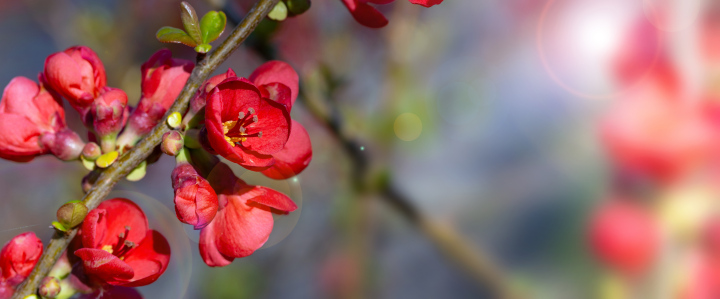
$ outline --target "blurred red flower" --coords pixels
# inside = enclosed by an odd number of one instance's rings
[[[16,287],[28,277],[43,253],[43,245],[41,240],[32,232],[27,232],[16,236],[3,246],[2,250],[0,250],[0,299],[10,298],[13,294]]]

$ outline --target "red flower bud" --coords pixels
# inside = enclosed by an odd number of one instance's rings
[[[95,131],[100,137],[114,135],[118,133],[123,128],[125,117],[125,111],[128,99],[124,91],[120,89],[108,87],[104,87],[100,94],[93,103],[93,124]]]
[[[659,245],[659,231],[650,214],[638,206],[630,202],[618,200],[606,203],[597,210],[590,223],[589,237],[592,248],[597,256],[608,265],[627,274],[638,274],[647,268],[653,260]]]
[[[102,156],[102,152],[99,145],[97,143],[93,142],[88,142],[84,147],[82,153],[83,156],[88,159],[93,160],[97,159],[101,154]]]
[[[42,135],[40,139],[40,143],[59,159],[66,161],[78,159],[85,145],[84,143],[77,133],[67,128],[65,128],[55,133],[50,133]]]
[[[195,168],[187,162],[180,162],[173,171],[171,176],[173,189],[175,194],[174,198],[176,214],[180,221],[187,224],[193,225],[195,229],[200,229],[208,225],[216,215],[218,208],[218,200],[215,192],[206,179],[199,175]]]
[[[72,106],[84,116],[95,98],[100,95],[102,89],[106,84],[106,76],[104,67],[98,56],[90,48],[82,46],[75,46],[64,51],[52,54],[46,59],[45,63],[44,78],[54,91],[58,92],[69,101]]]
[[[41,281],[39,289],[39,294],[44,298],[55,298],[59,294],[61,290],[60,281],[56,278],[51,276],[47,276]]]
[[[24,281],[29,275],[42,255],[43,249],[42,241],[32,232],[26,232],[15,237],[5,244],[0,253],[0,298],[9,298],[14,293],[15,287]]]
[[[82,224],[80,239],[83,247],[73,253],[82,260],[83,269],[89,280],[101,286],[108,285],[134,287],[147,285],[155,281],[167,268],[170,257],[170,247],[164,236],[158,232],[149,229],[147,219],[142,210],[130,200],[122,198],[114,198],[103,202],[95,209],[90,211]]]
[[[146,134],[159,122],[181,92],[195,65],[191,61],[179,59],[173,59],[170,50],[166,49],[161,49],[150,57],[148,61],[143,64],[141,68],[142,74],[142,96],[137,107],[130,116],[127,130],[131,130],[135,136],[142,136]]]
[[[41,142],[40,137],[44,135],[53,135],[66,128],[63,109],[59,97],[26,77],[15,77],[4,90],[0,104],[0,131],[4,132],[0,136],[0,157],[17,162],[26,162],[31,160],[36,156],[50,152],[52,145]]]

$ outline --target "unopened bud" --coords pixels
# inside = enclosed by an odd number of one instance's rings
[[[60,282],[57,278],[50,276],[46,276],[41,282],[39,289],[39,293],[42,297],[47,298],[55,298],[59,294],[61,290]]]
[[[64,227],[69,229],[73,228],[81,223],[84,219],[88,212],[88,208],[81,201],[75,200],[67,203],[60,207],[57,212],[57,219]]]
[[[289,12],[291,16],[299,15],[307,11],[311,6],[311,0],[286,0],[286,4]]]
[[[88,142],[84,147],[82,152],[82,156],[88,159],[93,161],[95,160],[102,155],[102,152],[100,147],[97,143],[93,142]]]
[[[168,117],[167,122],[170,127],[174,129],[175,129],[179,128],[182,122],[182,115],[178,112],[172,112]]]
[[[53,155],[62,160],[67,161],[77,159],[83,150],[84,144],[82,140],[77,134],[77,133],[67,128],[66,128],[54,133],[45,134],[40,137],[40,143],[43,147],[48,148]]]
[[[162,139],[161,150],[166,154],[172,156],[176,156],[181,149],[183,148],[184,142],[182,134],[177,131],[173,130],[164,134]]]
[[[101,168],[106,168],[110,166],[111,164],[115,162],[118,157],[119,153],[117,151],[113,151],[102,155],[95,161],[96,165]]]
[[[282,21],[287,18],[288,14],[288,9],[284,2],[280,1],[274,7],[268,14],[267,17],[273,20],[278,21]]]

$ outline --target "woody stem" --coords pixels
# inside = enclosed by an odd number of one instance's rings
[[[190,101],[201,85],[220,64],[225,61],[254,30],[258,25],[280,0],[259,0],[253,7],[246,16],[234,29],[223,43],[197,64],[179,96],[167,112],[161,122],[133,148],[128,151],[109,167],[104,170],[83,199],[84,204],[90,209],[96,208],[107,196],[119,180],[126,176],[152,153],[154,148],[161,143],[163,134],[171,130],[167,123],[167,117],[174,112],[186,112]],[[49,243],[38,263],[29,276],[17,289],[12,298],[19,299],[36,292],[41,280],[45,277],[77,233],[77,228],[70,230],[66,233],[56,232]]]

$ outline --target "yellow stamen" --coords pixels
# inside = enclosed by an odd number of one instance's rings
[[[228,132],[234,128],[237,125],[238,121],[225,121],[227,122],[223,122],[223,132],[225,136],[225,140],[231,145],[233,145],[233,147],[236,142],[242,142],[246,141],[247,138],[241,137],[231,137],[227,136]],[[245,135],[245,134],[241,132],[240,135]]]
[[[112,246],[110,245],[104,245],[101,249],[108,252],[108,253],[112,254],[113,252]]]

